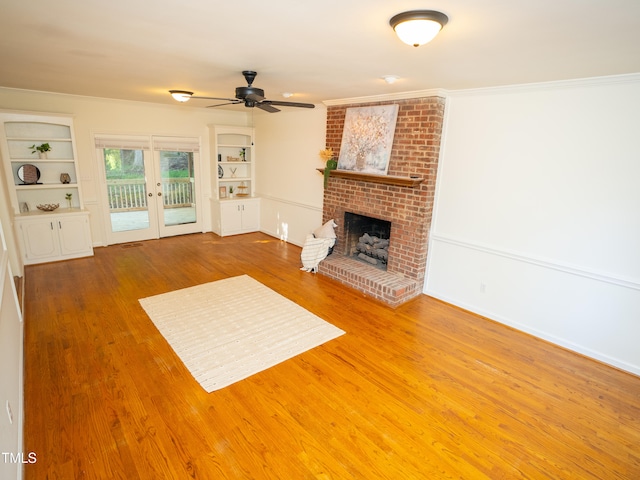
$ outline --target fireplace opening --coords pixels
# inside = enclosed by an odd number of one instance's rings
[[[382,270],[387,270],[391,228],[391,222],[371,217],[356,214],[349,212],[345,212],[344,222],[345,234],[345,245],[344,254],[349,257],[365,262]]]

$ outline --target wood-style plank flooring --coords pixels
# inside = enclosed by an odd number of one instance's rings
[[[26,405],[25,452],[36,452],[37,463],[24,465],[26,480],[59,479],[322,479],[640,479],[640,379],[423,295],[394,310],[322,276],[299,271],[300,249],[260,233],[222,238],[212,234],[198,234],[96,249],[92,258],[27,267],[25,287],[25,401]],[[245,273],[347,332],[343,336],[220,391],[207,394],[192,377],[140,307],[137,299]]]

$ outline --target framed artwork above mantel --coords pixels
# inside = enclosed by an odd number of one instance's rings
[[[390,105],[359,107],[353,107],[346,110],[342,140],[338,162],[338,169],[382,175],[387,175],[399,107],[396,103]]]

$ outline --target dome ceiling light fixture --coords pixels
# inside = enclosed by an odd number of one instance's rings
[[[392,17],[389,22],[401,41],[409,45],[416,47],[426,44],[432,40],[448,22],[448,17],[444,14],[440,12],[429,10],[416,10],[401,13]]]

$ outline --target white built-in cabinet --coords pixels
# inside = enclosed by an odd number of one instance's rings
[[[0,146],[14,219],[14,223],[20,243],[25,264],[39,263],[93,255],[88,212],[84,208],[78,166],[72,117],[64,115],[55,115],[0,111]],[[32,153],[33,147],[48,144],[51,149],[46,154]],[[51,212],[42,211],[36,207],[44,204],[59,204],[58,208]]]
[[[249,127],[211,125],[210,130],[210,142],[213,147],[211,162],[214,190],[212,197],[212,228],[215,233],[222,236],[253,232],[260,230],[260,199],[255,196],[255,164],[256,156],[254,138],[254,129]]]
[[[260,198],[244,198],[242,199],[228,200],[219,202],[219,218],[216,218],[214,213],[214,228],[216,224],[218,229],[216,233],[221,236],[233,235],[258,231],[260,228]]]
[[[16,217],[15,223],[22,246],[25,264],[31,264],[89,256],[93,255],[88,214],[79,211],[58,214],[54,212],[47,214],[28,214]]]

